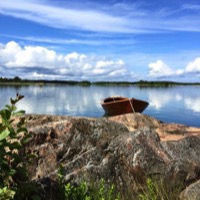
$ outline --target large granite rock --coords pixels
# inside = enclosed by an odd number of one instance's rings
[[[29,144],[29,151],[36,153],[38,156],[32,164],[29,170],[31,178],[38,181],[48,178],[55,181],[57,177],[58,168],[63,165],[65,180],[68,181],[79,182],[82,178],[89,181],[102,178],[115,183],[120,186],[121,192],[125,192],[129,188],[137,190],[136,183],[144,183],[146,177],[155,177],[158,179],[164,179],[171,184],[182,183],[183,188],[192,184],[200,179],[200,128],[188,127],[183,125],[171,124],[166,124],[148,116],[136,113],[107,118],[94,118],[72,117],[33,115],[27,115],[28,129],[32,135],[32,139]],[[187,187],[186,191],[182,193],[182,196],[191,193],[200,197],[196,189]]]
[[[200,180],[199,180],[194,183],[190,185],[182,192],[180,196],[182,200],[200,200]]]

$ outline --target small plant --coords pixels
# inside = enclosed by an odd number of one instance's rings
[[[17,196],[21,198],[17,199],[22,199],[21,197],[27,195],[23,193],[25,191],[23,187],[28,180],[28,177],[26,171],[26,164],[29,159],[30,155],[25,153],[25,145],[29,139],[29,134],[27,130],[25,120],[26,119],[21,116],[26,112],[22,110],[17,112],[16,103],[24,97],[21,95],[17,94],[15,99],[10,98],[10,105],[6,105],[5,108],[0,111],[0,199],[5,200],[12,199],[16,199]],[[15,121],[14,117],[19,117]]]
[[[90,184],[83,180],[80,183],[80,184],[65,183],[64,178],[64,168],[61,166],[58,172],[59,190],[59,199],[62,200],[120,200],[120,196],[118,192],[117,194],[114,184],[109,185],[109,184],[106,183],[104,179],[98,180],[97,180],[91,184],[90,182]]]
[[[120,200],[120,198],[119,194],[116,194],[115,186],[113,184],[110,186],[106,185],[105,181],[102,178],[98,183],[98,187],[92,187],[88,185],[87,184],[85,181],[83,181],[78,185],[73,185],[70,183],[66,184],[65,187],[65,199],[68,200],[108,200]]]
[[[66,184],[64,178],[64,167],[61,165],[58,171],[57,177],[58,175],[58,181],[59,193],[58,195],[60,200],[92,200],[90,196],[89,195],[88,191],[88,187],[85,181],[83,181],[78,185],[73,184],[69,183]]]
[[[0,188],[0,199],[3,200],[9,200],[14,198],[15,193],[16,192],[6,187],[2,188]]]
[[[106,183],[107,182],[103,179],[99,179],[101,180],[97,180],[93,185],[91,189],[92,193],[92,199],[97,200],[95,199],[100,200],[120,200],[120,194],[118,193],[114,184]]]
[[[179,186],[173,186],[168,185],[162,180],[153,180],[149,178],[147,178],[146,182],[146,186],[140,194],[138,199],[143,200],[179,200],[179,196],[181,189],[181,187]]]
[[[68,200],[79,200],[77,199],[86,200],[92,200],[88,192],[88,187],[86,183],[86,182],[83,181],[79,184],[81,185],[73,185],[70,183],[66,184],[65,187],[65,199]]]

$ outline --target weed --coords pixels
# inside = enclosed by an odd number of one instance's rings
[[[59,199],[66,200],[120,200],[120,194],[116,191],[116,187],[112,184],[108,184],[104,179],[97,180],[94,182],[87,183],[84,179],[79,184],[73,183],[65,183],[64,178],[64,168],[61,166],[58,172],[59,190]]]
[[[171,186],[166,183],[163,179],[159,180],[154,180],[150,178],[147,178],[146,182],[146,186],[139,195],[138,199],[141,200],[179,200],[179,196],[181,189],[181,187],[179,186]]]

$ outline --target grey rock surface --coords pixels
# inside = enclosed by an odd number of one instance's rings
[[[200,180],[199,180],[194,183],[190,185],[182,192],[180,196],[182,200],[200,200]]]
[[[34,161],[29,170],[32,179],[39,180],[47,177],[53,180],[56,180],[58,169],[61,165],[63,166],[65,179],[67,181],[79,182],[83,178],[89,181],[102,178],[118,184],[124,190],[131,188],[137,190],[136,183],[144,183],[146,177],[156,177],[159,179],[163,178],[171,184],[175,184],[179,182],[183,183],[184,187],[188,186],[184,194],[197,190],[195,188],[200,186],[191,187],[193,183],[200,179],[200,129],[193,127],[193,128],[182,125],[170,124],[166,124],[148,116],[136,113],[107,118],[64,117],[60,116],[30,115],[26,115],[27,121],[28,129],[32,136],[32,139],[29,144],[28,151],[36,153],[38,157]],[[200,192],[194,192],[197,197]]]

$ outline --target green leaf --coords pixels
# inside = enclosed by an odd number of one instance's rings
[[[17,163],[21,163],[22,159],[20,155],[16,153],[13,153],[12,156],[13,160],[14,158],[14,163],[17,164]]]
[[[20,149],[21,145],[19,142],[12,142],[14,143],[10,143],[8,147],[11,149],[9,150]]]
[[[18,101],[24,98],[24,96],[17,93],[16,98],[17,96],[17,101]]]
[[[22,138],[20,141],[22,145],[23,145],[27,144],[30,140],[30,138],[28,137],[26,138]]]
[[[9,110],[3,109],[5,110],[1,110],[0,113],[1,116],[3,121],[8,121],[9,120],[11,116],[11,112]]]
[[[34,195],[30,197],[32,198],[30,199],[35,200],[41,200],[41,199],[38,195]]]
[[[37,154],[31,153],[33,154],[28,154],[27,157],[27,159],[33,159],[38,157]]]
[[[0,126],[0,133],[5,130],[5,126]]]
[[[4,140],[10,133],[11,132],[7,129],[6,129],[0,133],[0,141]]]
[[[15,100],[11,98],[10,99],[10,103],[13,105],[15,105],[17,101],[18,100]]]
[[[9,187],[3,187],[5,188],[0,188],[0,199],[9,200],[9,199],[13,199],[16,192],[15,191],[8,188]]]
[[[12,111],[10,110],[12,110],[12,106],[8,105],[4,106],[9,109],[8,110]]]
[[[13,105],[12,106],[12,111],[16,111],[17,109],[17,107]]]
[[[9,123],[11,124],[16,120],[12,119],[8,121],[10,122]]]
[[[9,173],[10,169],[9,167],[8,160],[6,159],[1,159],[1,168],[3,169],[4,173]]]
[[[15,175],[16,171],[15,169],[11,169],[9,172],[9,175],[13,177]]]
[[[23,132],[27,133],[28,132],[27,128],[23,127],[21,129],[20,127],[17,131],[17,133]]]
[[[13,116],[20,116],[26,113],[25,112],[24,110],[19,110],[21,111],[18,111],[14,113],[13,112]]]
[[[5,149],[4,143],[2,142],[0,142],[0,161],[3,155],[4,156],[6,152]]]
[[[12,112],[17,110],[17,107],[14,105],[7,105],[4,107],[8,108],[9,111]]]

